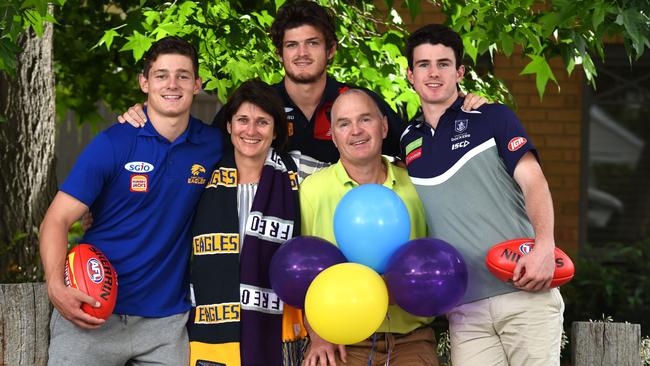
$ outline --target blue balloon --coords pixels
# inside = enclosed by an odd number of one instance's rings
[[[462,255],[452,246],[443,240],[428,238],[423,238],[410,241],[396,251],[389,263],[384,277],[390,294],[397,305],[412,314],[420,316],[436,316],[446,313],[459,303],[466,291],[468,282],[468,270]]]
[[[375,184],[366,184],[354,188],[345,194],[336,207],[333,224],[336,241],[348,261],[362,264],[372,268],[380,274],[384,272],[389,259],[398,248],[408,241],[410,232],[410,222],[408,210],[398,195],[391,190],[381,185]]]

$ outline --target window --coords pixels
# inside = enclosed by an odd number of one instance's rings
[[[610,45],[605,48],[605,61],[597,64],[598,73],[595,91],[587,86],[584,100],[586,104],[585,112],[588,125],[583,137],[588,152],[586,161],[586,205],[583,204],[583,223],[588,243],[597,246],[613,242],[632,243],[650,237],[650,54],[646,53],[643,57],[630,65],[623,45]]]

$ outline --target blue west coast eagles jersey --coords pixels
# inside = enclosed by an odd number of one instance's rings
[[[190,250],[189,226],[192,220],[195,207],[204,189],[205,184],[222,153],[222,138],[219,131],[191,117],[186,131],[172,143],[158,133],[150,122],[140,129],[124,124],[116,124],[97,135],[80,156],[70,174],[60,189],[90,207],[94,221],[82,240],[101,249],[112,263],[118,275],[118,297],[114,313],[149,317],[163,317],[187,311],[190,307],[187,297],[189,286],[188,266]]]

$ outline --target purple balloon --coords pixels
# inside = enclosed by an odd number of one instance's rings
[[[423,238],[410,241],[397,250],[388,262],[387,269],[384,275],[389,292],[395,303],[408,312],[418,316],[436,316],[446,313],[458,304],[467,289],[468,275],[466,264],[462,256],[454,247],[442,240],[430,238]]]
[[[323,270],[335,264],[348,262],[342,252],[333,244],[323,239],[310,236],[298,236],[287,241],[280,246],[271,259],[269,271],[271,285],[275,293],[287,304],[300,309],[304,308],[305,295],[309,286],[315,277]]]

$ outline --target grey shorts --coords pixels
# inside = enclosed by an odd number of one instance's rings
[[[170,366],[189,365],[189,344],[186,327],[188,312],[161,318],[146,318],[135,316],[112,315],[100,328],[92,330],[81,329],[62,317],[58,311],[54,309],[50,323],[50,340],[48,365],[53,366],[87,365],[108,366],[168,365]]]

